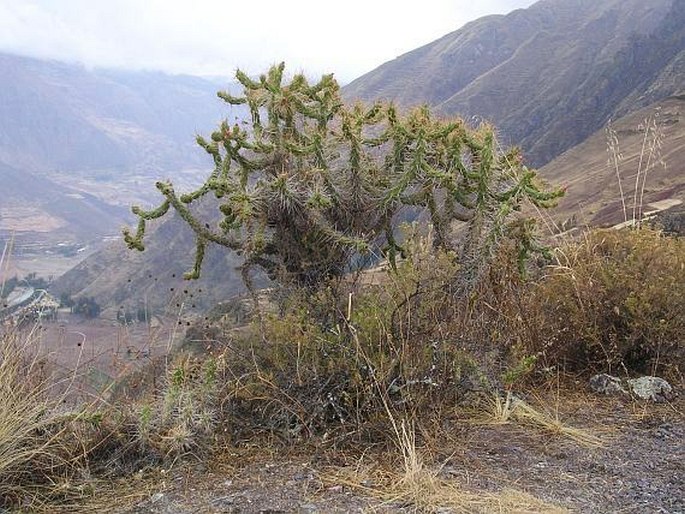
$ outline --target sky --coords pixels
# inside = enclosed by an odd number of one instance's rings
[[[535,0],[340,0],[335,3],[317,0],[0,0],[0,51],[80,63],[90,67],[160,70],[165,72],[201,75],[231,76],[238,67],[249,73],[260,73],[276,62],[285,61],[290,70],[316,74],[333,72],[342,83],[347,82],[402,54],[456,30],[469,21],[488,14],[505,13],[531,5]]]

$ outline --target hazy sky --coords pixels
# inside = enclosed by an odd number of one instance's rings
[[[531,5],[535,0],[340,0],[332,3],[322,0],[67,0],[0,0],[0,50],[36,56],[79,62],[92,66],[155,69],[178,73],[231,76],[236,66],[253,73],[262,71],[271,64],[284,60],[292,71],[304,70],[310,73],[335,72],[339,80],[346,82],[405,52],[438,38],[483,15],[506,12]]]

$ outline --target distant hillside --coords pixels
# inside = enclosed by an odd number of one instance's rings
[[[212,307],[219,301],[245,291],[240,273],[236,269],[241,263],[239,256],[211,244],[206,251],[202,279],[190,282],[183,279],[183,274],[191,269],[194,262],[195,239],[192,231],[177,216],[173,215],[161,223],[156,225],[146,239],[146,250],[141,253],[127,249],[122,239],[114,242],[88,258],[59,278],[50,288],[56,295],[65,292],[77,296],[94,296],[100,304],[111,309],[123,306],[130,309],[145,304],[155,312],[177,313],[182,306],[185,313],[198,312]]]
[[[155,180],[172,178],[179,187],[197,184],[211,166],[211,159],[195,144],[195,134],[209,134],[222,118],[241,117],[239,108],[231,110],[215,95],[218,90],[234,87],[231,83],[186,76],[174,76],[156,72],[137,72],[89,69],[76,65],[0,53],[0,185],[4,199],[0,204],[0,243],[14,230],[23,240],[40,244],[58,241],[77,242],[92,242],[107,234],[117,233],[128,217],[131,203],[147,204],[157,200]]]
[[[515,11],[505,16],[490,16],[479,19],[432,43],[401,56],[352,82],[344,90],[347,99],[393,99],[403,105],[427,103],[444,114],[490,120],[499,128],[504,143],[522,146],[529,161],[535,165],[542,165],[602,127],[609,118],[619,116],[676,93],[685,81],[685,2],[677,0],[542,0],[527,9]]]
[[[131,72],[104,70],[89,70],[81,66],[4,54],[0,56],[0,161],[17,169],[36,172],[65,171],[78,174],[98,170],[102,172],[141,172],[149,174],[203,164],[203,154],[194,146],[194,133],[210,131],[223,114],[222,102],[216,98],[217,84],[195,77],[173,76],[152,72]]]
[[[661,140],[661,148],[654,167],[648,170],[645,192],[645,213],[655,209],[648,204],[658,202],[665,207],[674,204],[679,200],[685,202],[685,86],[682,94],[663,100],[617,120],[613,124],[622,157],[619,169],[619,173],[627,204],[628,218],[632,218],[633,195],[641,154],[643,170],[647,167],[648,155],[642,153],[645,131],[645,120],[658,113],[658,123]],[[559,223],[574,219],[566,226],[613,225],[624,221],[624,217],[616,172],[607,162],[607,138],[604,130],[600,130],[582,143],[569,150],[540,169],[540,174],[553,184],[568,186],[567,194],[558,207],[549,214]]]
[[[0,163],[0,183],[3,201],[0,205],[0,240],[12,232],[19,233],[37,233],[46,243],[50,241],[54,243],[65,240],[91,243],[105,232],[113,232],[128,219],[128,210],[121,206],[110,205],[92,195],[62,186],[46,178],[24,171],[20,171]]]

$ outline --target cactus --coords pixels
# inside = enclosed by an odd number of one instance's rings
[[[433,117],[426,106],[401,114],[394,105],[386,103],[343,105],[338,85],[331,74],[323,77],[313,85],[300,73],[286,83],[283,63],[254,80],[238,70],[236,77],[244,88],[241,97],[219,91],[218,96],[230,105],[247,105],[250,115],[249,129],[223,121],[209,139],[198,136],[196,141],[213,158],[214,168],[201,188],[179,196],[169,182],[156,183],[165,200],[158,207],[149,211],[133,207],[139,220],[136,232],[123,231],[128,248],[142,250],[146,222],[162,217],[172,208],[196,234],[196,256],[194,268],[185,276],[190,279],[199,277],[206,245],[214,243],[235,251],[244,258],[243,277],[249,287],[250,271],[257,266],[278,282],[314,289],[328,279],[342,277],[360,257],[383,247],[392,264],[401,249],[395,236],[397,216],[408,209],[426,209],[436,230],[436,244],[456,249],[474,278],[505,234],[512,214],[525,200],[546,208],[563,193],[557,190],[546,191],[537,186],[534,172],[524,167],[518,151],[498,152],[492,127],[469,128],[462,120],[443,121]],[[218,199],[221,218],[215,228],[204,223],[190,210],[193,203],[211,193]],[[449,232],[452,221],[468,222],[467,236],[461,241],[450,241]]]

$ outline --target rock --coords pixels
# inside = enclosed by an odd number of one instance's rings
[[[589,384],[590,389],[596,393],[605,395],[632,394],[643,400],[650,400],[656,402],[663,402],[672,399],[674,395],[673,389],[667,381],[659,377],[649,376],[645,376],[635,379],[628,379],[624,381],[619,378],[608,374],[603,373],[590,377]]]
[[[159,492],[157,493],[155,493],[151,498],[151,503],[156,503],[160,501],[164,498],[164,494]]]
[[[589,383],[590,389],[596,393],[606,395],[628,394],[628,392],[623,388],[621,379],[608,374],[603,373],[601,374],[597,374],[590,378]]]
[[[674,397],[672,386],[665,380],[659,377],[649,376],[645,376],[635,379],[628,379],[627,382],[630,388],[631,392],[641,399],[657,402],[662,402],[670,400]]]

